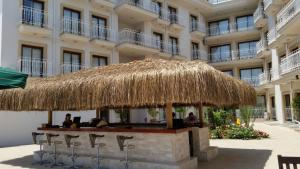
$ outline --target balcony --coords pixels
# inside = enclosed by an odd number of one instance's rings
[[[87,26],[88,25],[80,20],[77,20],[69,18],[63,18],[61,22],[61,33],[60,38],[65,41],[77,42],[81,42],[85,43],[89,41],[89,32]]]
[[[294,52],[290,54],[285,58],[281,60],[280,69],[280,75],[283,75],[294,72],[295,71],[300,69],[300,49],[299,49]]]
[[[61,65],[61,73],[64,74],[73,72],[77,72],[78,71],[87,68],[83,65],[78,65],[69,63],[65,63]]]
[[[109,28],[105,28],[96,24],[93,24],[91,30],[91,42],[95,45],[103,47],[112,48],[116,45],[117,41],[117,33],[111,29]]]
[[[284,2],[281,0],[263,0],[264,5],[264,9],[266,13],[266,14],[270,15],[274,15],[279,11],[281,6]]]
[[[49,37],[51,33],[50,29],[48,29],[48,12],[28,7],[23,6],[20,11],[20,18],[21,24],[19,27],[19,32],[23,34],[31,35],[35,35],[41,37]]]
[[[192,61],[193,60],[209,61],[208,60],[208,55],[206,51],[202,50],[193,50],[191,54]]]
[[[190,28],[191,36],[199,37],[200,38],[205,36],[206,34],[206,28],[204,24],[199,22],[191,22],[190,24]]]
[[[255,28],[253,23],[246,22],[244,23],[233,23],[229,24],[227,28],[223,27],[224,28],[216,27],[212,27],[212,26],[208,28],[208,34],[206,38],[206,42],[209,46],[209,44],[214,44],[217,42],[215,41],[222,42],[226,42],[233,39],[240,39],[244,37],[255,37],[259,36],[260,32]]]
[[[258,58],[264,58],[266,56],[270,55],[271,53],[268,49],[268,43],[266,39],[262,39],[256,43],[257,55]]]
[[[271,80],[271,76],[270,71],[265,71],[265,72],[259,75],[259,85],[263,85],[268,84]]]
[[[259,28],[262,27],[264,27],[267,23],[267,19],[265,15],[264,10],[262,6],[259,6],[256,10],[253,15],[254,21],[255,26]]]
[[[257,53],[256,49],[246,49],[248,50],[243,50],[233,51],[223,52],[222,54],[222,57],[220,57],[221,55],[211,54],[209,54],[210,61],[209,62],[213,64],[238,64],[245,65],[249,64],[249,59],[252,59],[251,63],[261,62],[260,61],[260,59],[256,59],[256,53]]]
[[[233,1],[231,0],[208,0],[208,2],[214,5],[222,4],[223,3]]]
[[[170,18],[168,12],[164,11],[166,10],[160,10],[162,11],[158,11],[158,17],[156,21],[156,23],[167,26],[168,25],[170,25]]]
[[[127,29],[123,29],[123,30],[119,32],[119,41],[118,48],[120,52],[124,55],[137,56],[143,56],[152,54],[156,53],[160,53],[159,52],[161,48],[161,42],[156,40],[154,37],[147,35],[143,33],[137,32],[133,30]]]
[[[175,31],[182,31],[184,28],[184,22],[183,24],[184,18],[183,19],[180,15],[176,14],[169,14],[168,17],[169,15],[170,25],[170,29],[174,30]]]
[[[47,69],[48,67],[47,60],[33,59],[26,59],[24,58],[19,60],[19,71],[23,73],[27,74],[32,77],[46,77],[47,75]]]
[[[97,5],[105,7],[112,8],[115,6],[116,2],[116,0],[91,0],[91,2]]]
[[[257,77],[252,77],[250,78],[242,78],[241,80],[246,82],[250,84],[250,85],[254,87],[258,87],[259,85],[259,78]]]
[[[282,8],[282,9],[277,15],[277,29],[281,34],[288,35],[286,34],[294,35],[298,35],[300,34],[299,30],[300,22],[300,1],[298,0],[291,0],[286,6]]]
[[[119,0],[115,8],[115,10],[119,17],[119,20],[126,23],[133,24],[147,21],[151,21],[157,18],[158,18],[158,14],[159,12],[157,7],[155,3],[146,1],[126,0]]]
[[[268,44],[269,46],[273,46],[274,42],[276,42],[277,38],[281,35],[280,34],[279,35],[275,26],[274,28],[270,29],[267,35]]]

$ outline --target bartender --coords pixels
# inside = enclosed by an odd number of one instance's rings
[[[66,128],[70,128],[72,126],[73,122],[71,119],[71,114],[68,113],[67,115],[66,113],[65,120],[63,123],[63,127]]]

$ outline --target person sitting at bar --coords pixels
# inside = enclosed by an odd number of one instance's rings
[[[69,114],[66,114],[65,121],[63,123],[63,127],[66,128],[70,128],[72,126],[73,122],[71,119],[71,114],[67,113]]]
[[[189,125],[192,125],[198,122],[197,117],[192,113],[194,112],[190,112],[188,116],[185,120],[185,123]]]

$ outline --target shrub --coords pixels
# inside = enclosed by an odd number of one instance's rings
[[[292,105],[295,111],[294,110],[295,118],[299,120],[300,120],[300,95],[296,95],[293,99],[293,101]]]
[[[231,123],[232,116],[231,113],[228,112],[223,110],[218,110],[220,111],[217,111],[213,113],[214,117],[215,126],[217,127],[224,126],[232,124]]]
[[[241,107],[240,110],[240,114],[242,123],[246,124],[245,125],[245,127],[249,127],[251,120],[252,116],[253,118],[254,113],[252,108],[250,107]],[[254,118],[253,123],[255,120]]]
[[[232,126],[224,127],[218,127],[210,132],[210,137],[213,139],[242,139],[246,140],[250,139],[254,139],[269,138],[269,135],[266,133],[261,131],[255,130],[251,127],[245,127],[233,125]]]

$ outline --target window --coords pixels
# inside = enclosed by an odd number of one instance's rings
[[[63,32],[74,34],[78,34],[78,35],[82,34],[81,22],[81,16],[79,11],[76,11],[68,8],[64,8],[63,17]]]
[[[131,2],[129,3],[135,6],[142,6],[143,2],[143,0],[128,0]]]
[[[161,49],[159,50],[163,50],[163,34],[155,32],[153,32],[153,34],[155,42],[155,47]]]
[[[284,94],[285,102],[285,108],[290,108],[291,107],[291,103],[290,96],[291,95],[287,94],[285,96]]]
[[[218,62],[231,60],[231,46],[229,45],[224,45],[220,46],[212,47],[210,49],[211,57],[211,61],[214,62]]]
[[[178,43],[178,39],[174,37],[169,37],[169,42],[171,46],[170,45],[171,54],[174,55],[178,55],[179,53]]]
[[[107,20],[104,18],[96,16],[93,15],[92,18],[92,37],[94,38],[106,40],[108,39],[108,33],[109,33],[106,28],[107,28]]]
[[[82,66],[81,65],[81,54],[79,53],[68,51],[64,51],[63,54],[63,73],[74,72],[79,71],[77,70],[81,70]]]
[[[192,51],[192,58],[195,59],[199,59],[200,57],[199,48],[199,44],[194,42],[191,43]]]
[[[192,15],[190,17],[190,21],[191,29],[190,27],[191,31],[195,31],[198,30],[198,18],[196,16]]]
[[[225,74],[231,76],[233,76],[233,71],[231,70],[227,70],[225,71],[221,71]]]
[[[259,75],[263,73],[263,68],[251,68],[249,69],[241,69],[240,72],[240,79],[245,81],[255,86],[258,85],[259,81]]]
[[[44,26],[45,18],[44,6],[44,2],[36,0],[23,0],[22,18],[22,22],[23,24],[27,24],[37,26],[42,27]]]
[[[264,95],[259,95],[261,96],[257,96],[257,101],[256,106],[259,107],[263,108],[266,107],[266,100]]]
[[[254,22],[253,17],[252,15],[248,15],[248,16],[237,17],[236,20],[236,27],[238,31],[246,30],[253,27],[254,26]]]
[[[169,6],[168,8],[169,18],[170,22],[173,24],[178,23],[177,13],[177,9]]]
[[[105,66],[108,65],[107,57],[99,56],[94,55],[92,59],[92,66],[95,67]]]
[[[44,61],[43,60],[43,48],[41,47],[36,47],[32,46],[22,45],[21,67],[21,72],[28,74],[31,76],[38,77],[36,76],[40,77],[44,76],[44,71],[46,70],[46,66]]]
[[[257,41],[252,41],[248,42],[242,42],[238,44],[239,52],[239,57],[242,58],[250,58],[255,57],[257,52],[256,49],[256,45]]]
[[[223,20],[212,22],[209,23],[209,32],[210,36],[214,36],[221,35],[227,33],[229,33],[229,20],[227,19],[225,20]]]

